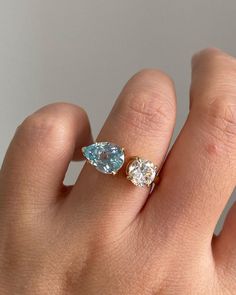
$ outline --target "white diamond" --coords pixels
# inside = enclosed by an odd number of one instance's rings
[[[150,186],[154,180],[157,174],[157,167],[150,161],[139,158],[137,158],[134,160],[128,165],[127,170],[127,177],[134,185],[143,187],[146,186]]]

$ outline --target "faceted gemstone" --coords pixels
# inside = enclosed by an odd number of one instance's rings
[[[89,146],[82,148],[83,155],[86,157],[90,164],[91,164],[96,167],[97,170],[103,173],[108,174],[116,174],[119,169],[123,166],[125,157],[123,149],[117,145],[107,142],[98,142],[100,143],[95,143]]]
[[[157,174],[157,166],[156,166],[150,161],[139,158],[136,158],[128,165],[127,170],[127,177],[134,185],[142,187],[146,186],[150,186],[154,180]]]

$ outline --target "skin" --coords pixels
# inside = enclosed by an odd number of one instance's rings
[[[195,55],[192,61],[192,79],[190,95],[190,112],[183,128],[163,165],[175,123],[176,106],[174,85],[171,79],[159,70],[145,69],[133,76],[124,87],[100,133],[97,140],[114,142],[125,148],[127,157],[138,155],[162,166],[159,183],[149,196],[149,189],[136,187],[124,177],[123,170],[115,176],[101,174],[89,164],[85,165],[74,186],[68,187],[62,185],[70,160],[82,160],[81,147],[92,143],[92,138],[88,119],[84,110],[74,105],[60,103],[44,107],[28,117],[18,128],[8,150],[0,172],[0,295],[15,295],[75,295],[107,295],[208,294],[236,294],[236,206],[232,207],[221,233],[218,237],[213,235],[217,221],[235,186],[236,176],[236,59],[217,49],[206,49]]]

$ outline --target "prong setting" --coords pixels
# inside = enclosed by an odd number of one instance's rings
[[[82,148],[82,152],[85,157],[91,165],[92,165],[100,172],[106,174],[110,174],[115,175],[122,167],[124,163],[125,157],[124,153],[124,149],[113,143],[107,142],[97,142],[89,146],[85,147]]]
[[[157,174],[158,169],[156,165],[150,161],[141,158],[136,156],[131,158],[131,161],[128,162],[126,169],[127,179],[131,181],[134,185],[142,187],[150,187],[151,185],[154,181]]]

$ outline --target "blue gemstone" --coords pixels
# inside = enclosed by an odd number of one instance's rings
[[[91,164],[96,167],[97,170],[103,173],[108,174],[114,174],[123,166],[125,157],[123,149],[117,145],[107,142],[99,142],[82,148],[83,155],[86,157],[90,164]]]

